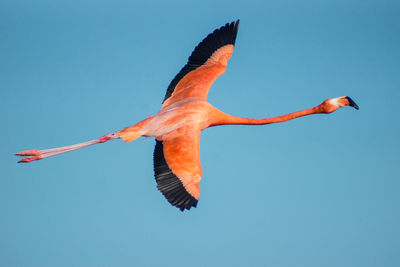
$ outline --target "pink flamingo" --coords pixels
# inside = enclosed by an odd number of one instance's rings
[[[239,24],[239,20],[235,22],[229,23],[210,34],[196,47],[189,58],[187,63],[175,77],[169,85],[160,111],[154,116],[148,118],[136,124],[94,140],[74,145],[57,148],[41,150],[36,149],[24,151],[14,154],[20,156],[27,156],[18,162],[29,162],[42,159],[99,143],[103,143],[110,140],[122,138],[126,142],[130,142],[141,136],[156,137],[156,145],[154,153],[154,169],[157,187],[171,204],[182,210],[196,207],[200,194],[200,182],[202,175],[199,148],[201,131],[209,127],[231,124],[254,125],[262,125],[286,121],[313,114],[324,114],[333,112],[342,107],[349,106],[359,109],[357,105],[349,96],[327,99],[317,106],[307,109],[272,118],[256,119],[243,118],[229,115],[213,107],[207,100],[208,91],[214,81],[225,71],[228,61],[232,55]]]

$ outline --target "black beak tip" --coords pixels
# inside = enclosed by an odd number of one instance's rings
[[[349,101],[349,105],[352,107],[353,107],[358,110],[359,110],[359,106],[348,96],[346,96],[347,100]]]

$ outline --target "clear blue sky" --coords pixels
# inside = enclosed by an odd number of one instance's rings
[[[345,266],[400,266],[400,169],[399,165],[400,133],[399,117],[400,85],[400,2],[383,0],[339,1],[159,1],[19,1],[3,0],[0,4],[0,118],[1,122],[0,235],[0,266],[272,266],[276,267]],[[260,118],[278,115],[317,105],[326,98],[349,95],[360,105],[360,111],[347,108],[330,115],[317,115],[281,124],[265,126],[230,126],[207,129],[202,133],[201,154],[203,170],[199,207],[183,213],[171,206],[157,190],[152,170],[153,138],[141,139],[129,144],[119,140],[29,164],[17,164],[13,153],[30,148],[48,148],[85,141],[123,128],[158,112],[168,84],[185,63],[196,44],[216,28],[237,19],[241,20],[235,51],[225,74],[216,81],[210,91],[209,100],[217,108],[234,115]]]

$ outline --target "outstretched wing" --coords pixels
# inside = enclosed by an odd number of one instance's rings
[[[156,140],[156,145],[154,153],[154,170],[157,183],[157,187],[171,204],[177,207],[182,211],[197,205],[200,193],[200,183],[202,172],[200,161],[200,154],[199,150],[200,142],[200,129],[196,130],[185,127],[189,131],[184,131],[184,133],[172,139],[168,139],[161,141]]]
[[[206,99],[210,87],[215,80],[225,71],[227,63],[233,52],[239,24],[239,19],[236,22],[228,23],[207,36],[194,50],[189,58],[187,63],[175,77],[170,84],[167,90],[163,103],[163,108],[186,98],[193,97]]]

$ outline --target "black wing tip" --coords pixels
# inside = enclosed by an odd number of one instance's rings
[[[239,27],[239,24],[240,20],[238,19],[234,22],[232,22],[233,26],[233,31],[234,35],[233,40],[234,38],[233,44],[235,44],[236,39]]]
[[[235,43],[239,27],[239,23],[240,21],[238,18],[237,20],[230,23],[227,23],[223,26],[218,29],[217,29],[212,33],[207,36],[208,37],[218,33],[218,31],[220,35],[226,35],[225,38],[226,38],[225,42],[227,42],[224,44],[230,44],[235,45]]]
[[[204,64],[212,54],[214,52],[218,49],[226,45],[230,44],[235,45],[238,29],[239,24],[239,20],[229,23],[227,23],[223,26],[214,30],[213,32],[209,34],[196,46],[188,60],[188,64],[195,66],[200,66]]]
[[[186,210],[184,209],[189,210],[193,207],[196,208],[197,206],[197,202],[198,202],[195,198],[191,197],[193,198],[193,203],[191,199],[191,201],[188,205],[182,206],[173,205],[180,209],[181,213],[182,212]]]
[[[212,35],[218,31],[226,31],[230,34],[232,35],[232,44],[234,44],[236,39],[239,27],[239,23],[240,21],[238,18],[237,20],[229,23],[229,22],[227,23],[223,26],[218,29],[217,29],[212,33],[208,35]]]
[[[160,184],[158,184],[157,188],[164,196],[171,205],[176,207],[181,210],[179,211],[189,210],[193,207],[197,207],[198,200],[189,194],[185,189],[182,184],[178,184],[176,188],[171,190],[166,189],[164,186],[160,186]],[[156,175],[156,179],[158,183],[157,177]]]

